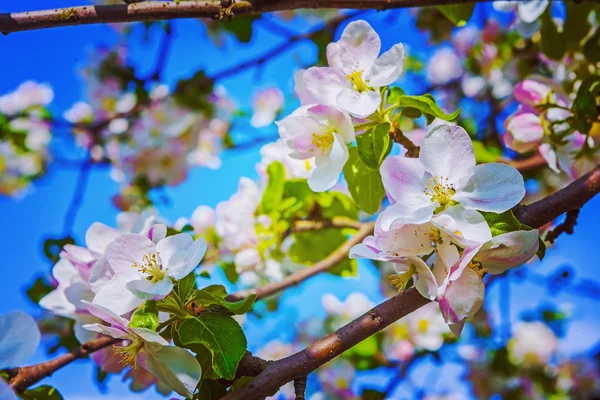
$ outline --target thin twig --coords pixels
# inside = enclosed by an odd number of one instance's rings
[[[78,177],[73,194],[64,219],[63,230],[63,236],[69,236],[72,234],[73,227],[82,204],[83,199],[89,179],[89,174],[92,164],[88,154],[88,159],[84,162],[81,165]]]
[[[563,232],[570,235],[574,233],[574,228],[577,223],[577,220],[580,213],[580,209],[572,209],[566,213],[565,221],[560,224],[553,229],[547,232],[544,240],[552,244]]]
[[[308,377],[304,376],[303,377],[297,378],[294,380],[294,384],[295,400],[305,400],[305,396],[307,383],[307,378]]]

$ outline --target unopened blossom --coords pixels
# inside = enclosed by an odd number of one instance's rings
[[[206,242],[202,239],[193,240],[190,234],[183,233],[163,238],[150,238],[146,235],[136,234],[125,234],[109,244],[106,250],[106,261],[114,273],[114,277],[100,289],[94,298],[94,303],[107,308],[121,315],[131,311],[145,300],[161,299],[167,296],[173,288],[174,282],[185,277],[198,266],[206,250]]]
[[[462,76],[463,72],[462,63],[455,51],[450,48],[445,47],[437,50],[429,60],[427,65],[426,72],[427,78],[430,83],[434,85],[444,85]]]
[[[308,167],[312,161],[315,166],[308,179],[308,183],[312,190],[319,192],[326,191],[335,185],[344,166],[349,157],[347,144],[355,141],[355,132],[350,116],[336,107],[323,105],[301,107],[287,117],[277,123],[280,135],[287,145],[292,150],[290,157],[306,161]]]
[[[0,370],[21,366],[34,355],[40,341],[41,335],[35,320],[31,316],[20,311],[14,311],[8,314],[0,315]],[[18,398],[9,385],[0,377],[0,398],[4,400],[17,400]]]
[[[168,342],[156,332],[145,328],[135,328],[129,326],[130,321],[118,315],[109,309],[93,303],[87,303],[89,310],[92,314],[108,324],[104,325],[99,323],[84,325],[85,329],[128,342],[123,346],[114,346],[114,353],[121,357],[122,363],[136,369],[138,366],[152,373],[165,384],[182,396],[191,397],[201,377],[201,368],[195,357],[186,350],[175,346],[170,346]]]
[[[539,321],[532,322],[521,322],[515,326],[513,335],[508,344],[509,355],[516,363],[528,366],[543,366],[548,363],[558,347],[558,339],[552,330],[545,324]]]
[[[311,67],[303,74],[304,84],[307,90],[318,103],[328,105],[337,106],[357,117],[366,117],[374,113],[379,107],[382,102],[380,88],[391,84],[397,80],[403,71],[406,54],[403,44],[397,44],[380,56],[381,42],[380,37],[366,21],[360,20],[351,22],[344,30],[339,41],[329,44],[327,48],[327,58],[329,67]]]
[[[284,99],[282,91],[277,88],[269,88],[260,91],[254,96],[252,108],[253,108],[253,114],[250,122],[253,127],[258,128],[264,127],[270,125],[275,119],[283,107]]]
[[[476,165],[473,147],[470,137],[464,129],[458,126],[442,125],[431,130],[423,140],[419,159],[394,156],[388,157],[381,166],[383,184],[391,204],[380,216],[382,229],[387,230],[396,222],[418,224],[430,221],[434,214],[440,214],[449,207],[458,205],[466,209],[500,213],[510,209],[520,202],[525,193],[523,178],[517,170],[505,164],[491,163]]]

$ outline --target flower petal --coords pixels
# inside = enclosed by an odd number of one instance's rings
[[[540,117],[531,113],[522,113],[516,115],[509,120],[506,127],[507,131],[507,135],[505,137],[505,144],[511,149],[520,152],[526,152],[533,149],[539,145],[544,135],[544,131],[541,122]]]
[[[173,284],[170,278],[167,275],[165,278],[155,283],[145,279],[134,280],[127,283],[125,287],[138,298],[144,300],[160,300],[167,296],[173,290]]]
[[[207,245],[205,240],[201,238],[194,240],[187,248],[178,251],[169,261],[166,266],[168,276],[176,280],[182,279],[195,269],[200,263],[205,254],[207,249]]]
[[[379,36],[369,23],[363,20],[350,22],[345,28],[339,41],[328,45],[327,48],[327,58],[330,67],[342,70],[345,74],[349,74],[355,71],[368,71],[376,60],[381,48],[381,42]]]
[[[82,302],[87,305],[87,308],[90,313],[103,321],[110,324],[114,327],[127,331],[127,329],[129,322],[128,320],[122,317],[115,312],[113,310],[96,303],[85,301]]]
[[[324,125],[335,130],[339,134],[340,134],[345,142],[349,143],[355,141],[355,133],[351,117],[346,113],[334,106],[318,105],[310,107],[307,111],[307,114]]]
[[[163,338],[160,334],[156,332],[146,328],[130,328],[131,331],[141,337],[145,342],[152,343],[164,346],[168,346],[169,342]]]
[[[358,92],[352,88],[344,88],[339,93],[336,98],[337,105],[344,110],[357,117],[362,118],[367,117],[376,112],[381,103],[381,96],[379,92],[374,90],[366,90],[362,92]]]
[[[411,208],[417,209],[430,202],[428,197],[424,193],[426,177],[425,170],[418,159],[396,156],[390,156],[385,159],[381,166],[380,171],[384,187],[389,200],[393,204],[398,202],[412,204]]]
[[[552,169],[555,173],[559,174],[560,170],[558,167],[558,159],[556,151],[552,147],[549,143],[543,143],[538,148],[541,155],[544,159],[548,165],[550,169]]]
[[[525,195],[525,190],[523,178],[519,171],[509,165],[498,163],[488,163],[475,166],[473,175],[462,189],[458,191],[453,198],[461,204],[464,208],[501,213],[510,209],[519,203]]]
[[[365,77],[365,79],[371,87],[377,88],[389,85],[395,82],[399,78],[403,71],[406,55],[405,47],[401,44],[396,44],[389,50],[381,55],[375,62]]]
[[[458,279],[449,284],[439,302],[441,311],[447,323],[452,324],[456,324],[467,318],[473,316],[481,307],[483,303],[485,287],[479,275],[471,269],[467,268]]]
[[[413,266],[416,270],[416,275],[415,287],[423,297],[431,300],[435,299],[437,295],[438,287],[436,279],[428,265],[419,257],[411,257],[404,262],[399,263],[408,266]]]
[[[309,187],[316,192],[322,192],[327,190],[334,186],[337,182],[344,166],[349,157],[348,149],[342,138],[339,134],[334,134],[334,139],[329,156],[328,162],[321,164],[317,163],[316,167],[312,172],[308,180]]]
[[[165,238],[167,234],[167,229],[166,225],[162,224],[155,224],[150,227],[147,233],[148,238],[153,242],[156,243]]]
[[[527,23],[531,23],[537,20],[541,16],[548,6],[550,0],[521,0],[518,5],[518,12],[520,19]]]
[[[527,262],[534,257],[539,247],[539,233],[537,229],[527,231],[516,231],[503,234],[494,237],[484,245],[474,258],[477,261],[481,262],[482,266],[491,274],[499,274],[507,270],[521,265]]]
[[[187,233],[182,233],[170,236],[163,239],[156,245],[156,250],[159,255],[162,262],[163,266],[170,264],[170,260],[181,250],[185,251],[192,243],[193,239],[191,235]]]
[[[455,243],[464,248],[474,246],[478,244],[482,244],[493,238],[488,224],[482,214],[474,210],[468,210],[459,205],[447,208],[441,213],[433,217],[431,223],[446,233],[451,239]]]
[[[0,399],[7,400],[17,400],[19,399],[16,395],[12,389],[9,384],[2,379],[0,379]]]
[[[105,257],[103,257],[96,262],[91,269],[89,278],[88,282],[93,292],[96,293],[104,286],[111,281],[114,276],[114,272],[110,266],[110,265]]]
[[[21,365],[30,359],[35,353],[41,337],[38,327],[33,317],[21,311],[14,311],[5,315],[0,315],[0,369],[4,369],[10,367],[16,367]]]
[[[111,281],[100,289],[94,298],[93,303],[100,306],[113,311],[120,315],[126,314],[134,309],[144,301],[139,298],[126,288],[127,283],[131,281],[130,279],[115,276]]]
[[[310,67],[303,75],[306,89],[311,96],[315,99],[317,103],[327,105],[337,105],[337,98],[339,93],[344,89],[352,87],[351,83],[347,80],[345,75],[339,70],[334,68],[320,67]]]
[[[143,350],[138,354],[138,363],[145,369],[151,372],[163,383],[182,396],[191,398],[201,378],[201,369],[199,364],[195,357],[190,354],[187,350],[172,346],[162,347],[157,351],[150,352]]]
[[[115,240],[107,247],[106,254],[106,258],[115,274],[119,276],[128,277],[131,279],[137,279],[140,275],[136,268],[132,267],[134,263],[141,264],[144,256],[155,252],[157,246],[149,239],[146,236],[138,234],[125,234]]]
[[[98,333],[118,339],[126,339],[130,337],[128,333],[120,329],[105,325],[97,323],[87,324],[82,325],[83,329],[88,331]]]
[[[474,152],[471,140],[467,132],[459,126],[443,124],[430,130],[423,140],[420,152],[419,158],[426,171],[430,172],[433,176],[439,178],[443,177],[448,179],[447,183],[456,185],[461,179],[470,177],[473,173],[475,165],[475,159]]]
[[[99,222],[95,222],[87,229],[85,237],[86,247],[93,252],[100,255],[104,255],[109,244],[124,233],[114,228],[109,227],[106,225]]]

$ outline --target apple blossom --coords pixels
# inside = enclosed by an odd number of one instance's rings
[[[294,151],[289,156],[306,161],[308,167],[313,159],[315,166],[308,179],[308,183],[312,190],[319,192],[326,191],[335,185],[344,166],[349,157],[347,145],[355,140],[355,134],[353,125],[349,115],[333,106],[319,105],[301,107],[285,118],[277,123],[280,136],[284,139],[287,146]]]
[[[558,340],[554,332],[543,323],[538,320],[533,322],[521,322],[514,327],[514,333],[507,346],[510,356],[515,362],[524,364],[528,366],[543,366],[547,364],[558,348]]]
[[[277,161],[282,163],[286,170],[286,179],[306,179],[310,176],[312,165],[307,165],[306,161],[294,158],[289,155],[289,150],[284,140],[280,138],[276,141],[267,144],[260,148],[261,161],[256,165],[256,169],[263,179],[267,180],[267,175],[266,171],[268,166],[273,162]]]
[[[327,48],[327,58],[329,67],[310,67],[303,75],[304,85],[317,103],[339,107],[357,117],[367,117],[375,112],[379,107],[382,101],[380,88],[391,84],[397,80],[403,71],[406,54],[403,44],[396,44],[388,51],[379,56],[381,41],[379,36],[365,20],[352,21],[344,30],[339,41],[329,44]]]
[[[250,122],[253,127],[258,128],[264,127],[270,125],[275,119],[283,106],[284,100],[283,94],[280,89],[276,88],[270,88],[259,91],[255,96],[253,100],[253,115]]]
[[[454,50],[450,48],[439,48],[433,55],[428,62],[426,71],[428,80],[434,85],[444,85],[462,76],[463,72],[463,68],[460,60]]]
[[[145,300],[165,298],[173,289],[173,282],[184,278],[198,266],[206,250],[206,242],[202,239],[193,240],[190,234],[183,233],[163,238],[151,240],[148,235],[134,234],[125,234],[109,244],[106,250],[106,261],[114,273],[113,278],[100,289],[94,298],[94,303],[112,310],[120,314],[124,314],[132,310]]]
[[[124,365],[128,365],[135,369],[139,366],[152,373],[166,385],[182,396],[191,397],[201,377],[201,368],[195,357],[186,350],[169,344],[162,336],[152,330],[144,328],[135,328],[129,326],[130,321],[116,314],[110,310],[97,304],[87,303],[90,313],[109,324],[105,325],[99,323],[84,325],[85,329],[129,342],[126,346],[114,346],[114,352],[121,357],[121,361]]]
[[[462,127],[442,125],[431,130],[423,140],[419,157],[415,159],[396,156],[388,157],[381,166],[381,173],[384,186],[391,204],[380,216],[383,230],[389,230],[395,222],[420,224],[430,221],[434,214],[441,213],[449,207],[459,205],[466,209],[501,213],[518,204],[525,194],[523,178],[517,170],[505,164],[491,163],[476,165],[472,143],[466,131]]]

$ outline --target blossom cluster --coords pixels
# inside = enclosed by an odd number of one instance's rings
[[[48,146],[51,138],[49,115],[46,107],[52,100],[54,95],[52,90],[49,86],[31,81],[23,82],[14,92],[0,96],[0,194],[7,195],[18,195],[27,189],[32,180],[44,173],[49,156]]]
[[[498,274],[529,261],[538,251],[538,230],[518,230],[493,236],[485,215],[505,213],[518,204],[525,194],[523,178],[517,170],[505,164],[491,163],[476,165],[471,140],[465,130],[458,126],[441,125],[429,131],[422,143],[419,158],[392,156],[385,160],[381,168],[382,181],[391,204],[378,216],[374,234],[351,250],[351,257],[393,262],[397,265],[398,273],[388,278],[400,291],[406,289],[412,277],[416,288],[425,298],[438,301],[445,320],[459,332],[465,319],[472,316],[483,304],[485,288],[482,278],[486,274]]]

